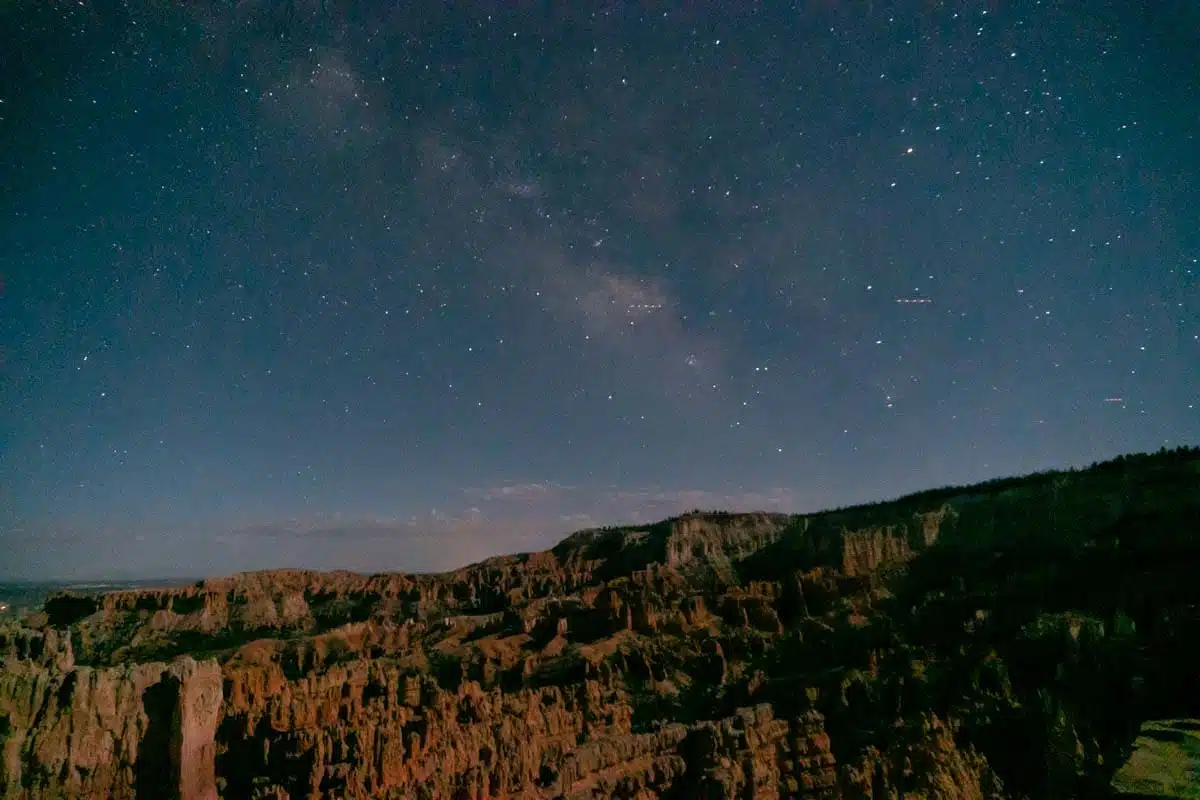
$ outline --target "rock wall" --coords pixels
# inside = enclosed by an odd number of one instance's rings
[[[79,667],[73,664],[69,640],[57,633],[11,629],[0,633],[0,730],[2,737],[0,796],[7,799],[172,797],[182,800],[216,800],[215,736],[221,713],[222,674],[216,661],[198,662],[186,657],[172,664],[147,663],[108,668]]]

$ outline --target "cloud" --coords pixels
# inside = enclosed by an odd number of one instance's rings
[[[501,500],[509,500],[527,502],[534,502],[547,499],[556,494],[570,488],[547,483],[514,483],[485,488],[472,488],[464,491],[470,497],[486,501]]]
[[[591,515],[586,513],[576,513],[572,514],[561,514],[558,519],[563,523],[571,526],[576,529],[584,529],[598,527],[604,524]]]
[[[344,518],[336,513],[327,517],[297,518],[261,521],[234,528],[223,534],[226,538],[235,537],[263,538],[328,537],[354,538],[359,537],[386,537],[410,532],[417,524],[416,519],[358,518]]]
[[[613,524],[613,520],[642,524],[656,521],[695,509],[706,510],[722,510],[739,513],[760,511],[786,513],[813,513],[833,505],[833,498],[826,489],[803,490],[790,487],[773,487],[725,491],[697,488],[669,488],[650,487],[621,488],[611,487],[595,502],[593,515],[605,520],[605,524]]]
[[[700,489],[685,489],[665,490],[654,488],[616,491],[611,494],[611,499],[618,507],[623,506],[636,509],[667,507],[688,510],[697,508],[709,510],[720,509],[734,511],[794,511],[801,499],[796,490],[780,487],[757,491],[722,492]]]

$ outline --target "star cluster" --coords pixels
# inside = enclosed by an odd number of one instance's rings
[[[444,568],[500,552],[545,547],[574,528],[657,518],[693,507],[805,511],[1200,440],[1200,112],[1200,11],[1188,4],[926,3],[603,4],[559,9],[536,4],[84,3],[7,4],[0,12],[6,73],[0,83],[0,345],[0,549],[8,577],[175,576],[289,565],[367,570]]]

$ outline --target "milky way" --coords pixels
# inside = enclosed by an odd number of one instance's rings
[[[691,4],[664,12],[639,2],[549,13],[539,4],[187,3],[5,4],[0,12],[5,73],[0,81],[0,345],[0,577],[189,576],[274,566],[419,570],[445,568],[500,552],[543,548],[578,527],[657,519],[692,507],[805,511],[1200,441],[1200,106],[1200,13],[1193,4],[912,3]]]

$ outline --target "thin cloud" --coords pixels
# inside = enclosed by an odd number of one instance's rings
[[[505,484],[493,487],[481,488],[472,488],[464,491],[469,497],[485,501],[506,500],[528,502],[533,502],[546,499],[569,488],[548,483],[535,482],[519,484]]]
[[[602,524],[596,518],[589,514],[585,513],[576,513],[572,514],[563,514],[559,515],[559,521],[565,524],[573,526],[579,529],[598,527]]]
[[[649,488],[612,491],[608,498],[614,510],[629,509],[631,513],[668,510],[672,513],[694,509],[714,510],[719,509],[737,512],[768,511],[792,512],[800,510],[799,506],[812,499],[790,488],[776,487],[763,490],[732,492],[722,492],[700,489],[671,489]]]
[[[345,569],[361,572],[423,572],[451,570],[495,555],[547,548],[561,537],[561,525],[543,520],[513,516],[500,518],[489,517],[477,505],[459,509],[431,509],[428,514],[399,518],[339,518],[339,514],[309,519],[266,521],[232,530],[217,539],[218,545],[207,554],[213,565],[205,573],[220,574],[236,570],[290,566],[321,569]]]
[[[168,577],[230,574],[237,571],[290,567],[350,570],[360,572],[425,572],[449,570],[496,555],[548,549],[574,531],[608,525],[647,524],[696,508],[736,511],[812,511],[829,504],[825,497],[784,487],[728,492],[691,488],[642,487],[638,488],[564,486],[531,481],[466,491],[470,502],[409,516],[355,516],[336,513],[254,521],[246,524],[222,526],[211,523],[191,523],[161,530],[135,526],[13,524],[0,531],[0,543],[7,549],[14,574],[34,574],[61,578]],[[113,543],[131,540],[142,535],[136,569]],[[64,546],[86,556],[64,573],[59,553]]]

